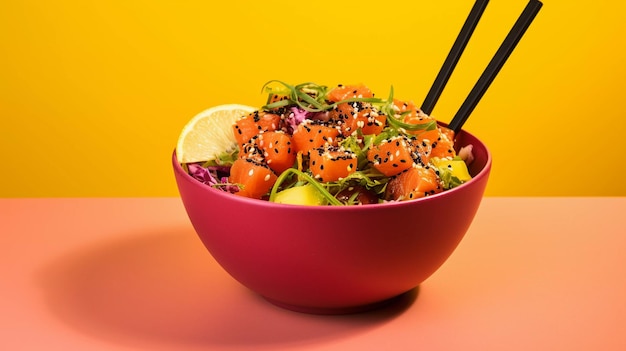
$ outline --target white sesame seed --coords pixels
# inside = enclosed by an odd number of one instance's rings
[[[250,169],[248,173],[249,176],[252,176],[254,172],[254,169]]]
[[[264,181],[269,181],[270,179],[270,174],[268,174],[264,177]]]

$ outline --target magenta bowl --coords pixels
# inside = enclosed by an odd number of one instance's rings
[[[453,189],[431,196],[411,201],[359,206],[303,206],[279,204],[237,196],[214,189],[194,179],[184,171],[173,153],[172,162],[179,193],[191,223],[206,248],[223,269],[243,285],[276,305],[295,311],[320,314],[339,314],[356,312],[374,308],[417,287],[440,267],[454,251],[470,226],[479,207],[487,184],[491,168],[491,153],[481,141],[467,131],[460,131],[456,141],[457,146],[473,145],[474,160],[469,166],[473,179]]]

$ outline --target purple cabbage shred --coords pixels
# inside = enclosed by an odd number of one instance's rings
[[[189,173],[193,178],[205,184],[221,190],[233,193],[239,191],[239,188],[235,185],[229,183],[228,176],[230,168],[226,166],[215,166],[203,167],[201,164],[191,163],[187,165]]]
[[[298,125],[300,124],[309,116],[310,112],[296,107],[291,107],[292,114],[291,112],[285,119],[286,124],[289,133],[293,133],[297,128]]]

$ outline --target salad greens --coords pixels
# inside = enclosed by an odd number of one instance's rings
[[[286,152],[297,152],[296,161],[291,168],[276,173],[277,177],[267,192],[269,201],[275,201],[281,191],[310,184],[329,205],[345,205],[362,203],[360,194],[365,193],[375,196],[378,202],[399,201],[426,196],[454,188],[471,179],[465,161],[453,150],[453,134],[434,119],[426,115],[411,103],[397,100],[392,86],[387,99],[376,98],[365,86],[339,86],[332,88],[310,82],[293,85],[277,80],[270,80],[261,89],[268,95],[266,103],[254,114],[255,121],[266,115],[280,115],[280,125],[275,130],[295,138],[298,133],[307,133],[314,126],[331,126],[335,136],[324,136],[325,143],[310,149],[299,149],[295,139]],[[262,143],[258,144],[264,130],[258,124],[259,134],[250,146],[241,145],[221,154],[214,160],[200,164],[187,164],[189,174],[198,180],[222,190],[237,193],[250,184],[234,183],[228,168],[243,158],[250,163],[250,167],[263,163],[268,154],[268,150],[261,150]],[[333,163],[350,162],[347,173],[334,179],[327,179],[313,171],[310,152],[327,155],[328,163],[323,165],[328,169]],[[340,198],[339,194],[359,189]],[[354,119],[360,119],[351,127],[345,127],[350,123],[354,123]],[[400,155],[410,155],[407,160]],[[396,172],[394,167],[403,167]],[[313,142],[313,135],[307,140]],[[277,153],[284,151],[274,148]],[[250,176],[254,173],[251,167]]]

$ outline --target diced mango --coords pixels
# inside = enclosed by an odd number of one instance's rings
[[[451,171],[452,175],[458,178],[460,181],[465,182],[472,178],[469,172],[466,164],[463,160],[457,159],[432,159],[433,164],[439,169],[446,168]]]

